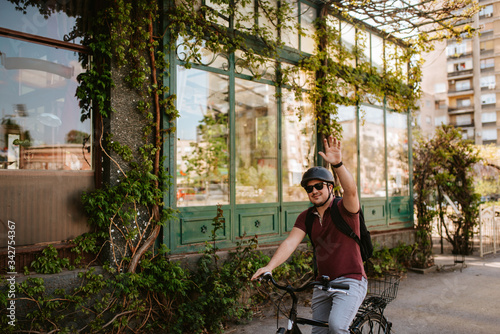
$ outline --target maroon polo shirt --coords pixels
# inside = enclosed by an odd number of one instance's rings
[[[341,277],[352,278],[360,280],[362,277],[366,277],[359,247],[355,240],[338,230],[331,218],[331,205],[324,213],[321,224],[316,209],[314,209],[314,218],[311,235],[315,246],[317,264],[319,276],[324,275],[329,276],[331,280]],[[347,211],[343,204],[343,198],[337,204],[341,215],[359,237],[360,234],[359,223],[359,213],[354,214]],[[294,226],[306,232],[305,220],[307,213],[307,209],[298,216]]]

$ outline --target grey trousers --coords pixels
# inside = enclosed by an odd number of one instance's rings
[[[314,289],[312,301],[312,307],[313,319],[328,322],[330,328],[312,327],[312,334],[332,334],[349,333],[349,327],[356,314],[358,309],[365,297],[367,290],[367,280],[363,278],[359,280],[341,277],[334,280],[335,283],[345,283],[351,287],[347,291],[347,295],[341,292],[334,291],[330,292],[318,289]]]

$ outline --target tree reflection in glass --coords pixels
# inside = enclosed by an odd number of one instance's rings
[[[75,93],[78,85],[77,76],[84,71],[80,62],[78,53],[71,51],[0,37],[0,169],[17,170],[92,170],[92,119],[81,119],[81,111]],[[1,19],[7,14],[2,13]]]
[[[314,114],[312,105],[305,94],[298,98],[294,92],[289,90],[283,90],[282,99],[282,169],[283,201],[308,201],[308,197],[306,193],[300,185],[302,174],[315,163],[316,136]]]
[[[357,124],[356,106],[344,106],[340,105],[338,108],[338,119],[342,126],[342,157],[344,165],[351,171],[352,175],[357,183],[357,174],[356,172],[358,163],[357,156],[358,145],[357,138]]]
[[[235,132],[236,144],[235,148],[236,180],[236,204],[278,202],[277,181],[277,106],[274,87],[266,84],[243,80],[237,78],[235,82],[235,107],[236,125]]]
[[[177,125],[178,140],[177,145],[177,206],[193,206],[223,204],[229,203],[228,170],[229,163],[228,144],[228,113],[229,109],[228,100],[228,80],[226,76],[198,70],[178,67],[178,107],[180,114]]]
[[[389,196],[409,196],[409,168],[408,133],[407,129],[408,115],[391,112],[388,112],[387,117],[387,150],[388,180]]]
[[[364,114],[364,122],[360,127],[360,175],[361,197],[386,197],[385,156],[384,125],[384,109],[363,105],[360,108],[361,114]]]

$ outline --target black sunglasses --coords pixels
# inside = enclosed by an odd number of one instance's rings
[[[323,189],[324,185],[328,183],[324,182],[321,182],[313,185],[309,185],[304,187],[307,193],[311,193],[313,191],[313,187],[314,188],[319,191]]]

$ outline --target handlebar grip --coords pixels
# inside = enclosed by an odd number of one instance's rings
[[[258,279],[260,281],[268,281],[272,279],[272,273],[270,272],[265,272],[265,273],[261,275]]]
[[[349,288],[350,288],[348,284],[340,283],[335,283],[331,282],[327,285],[331,288],[336,289],[349,290]]]

